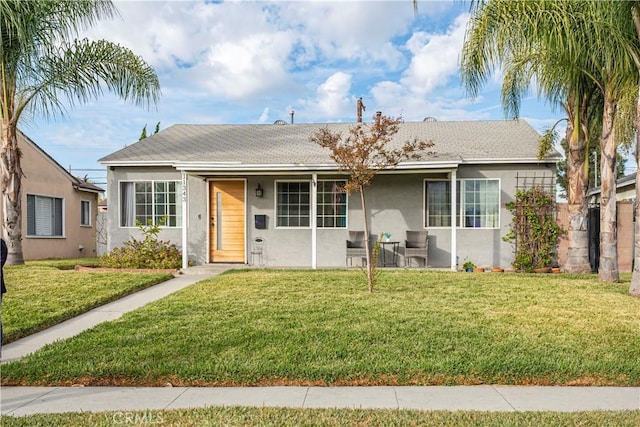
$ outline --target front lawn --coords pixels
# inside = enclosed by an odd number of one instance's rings
[[[640,300],[627,296],[628,282],[602,285],[594,275],[583,276],[485,273],[481,274],[414,271],[382,271],[376,293],[368,294],[361,271],[264,271],[252,270],[224,274],[199,283],[71,339],[51,345],[23,359],[3,366],[2,385],[162,385],[168,382],[178,386],[235,385],[418,385],[484,384],[640,385]]]
[[[164,274],[78,272],[69,269],[79,260],[48,260],[44,261],[31,261],[19,266],[5,266],[4,270],[7,293],[3,295],[2,312],[4,343],[11,342],[44,329],[136,291],[169,279],[172,275]]]
[[[3,416],[4,427],[40,426],[95,427],[122,425],[199,426],[380,426],[484,426],[579,426],[583,427],[618,426],[637,427],[640,411],[596,411],[567,413],[551,412],[523,412],[509,413],[458,411],[377,410],[349,409],[327,409],[263,408],[241,407],[234,406],[162,411],[121,411],[93,413],[42,414],[23,417],[15,417]]]

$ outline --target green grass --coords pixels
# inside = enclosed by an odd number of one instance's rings
[[[601,285],[595,276],[500,274],[472,274],[414,271],[383,271],[376,293],[368,294],[360,271],[256,271],[231,272],[204,281],[66,341],[50,345],[22,360],[3,365],[2,385],[66,385],[80,383],[90,385],[221,385],[354,385],[501,384],[640,385],[640,300],[627,296],[628,282]]]
[[[47,328],[99,306],[146,287],[165,281],[173,276],[166,274],[76,272],[71,269],[81,261],[83,265],[91,265],[91,259],[84,258],[77,260],[57,260],[31,261],[19,266],[5,266],[4,271],[6,284],[8,292],[3,296],[2,311],[4,342],[8,343]]]
[[[390,426],[579,426],[583,427],[618,426],[636,427],[640,419],[640,411],[601,411],[568,413],[546,412],[533,412],[499,413],[461,411],[457,412],[439,411],[393,410],[310,409],[227,407],[210,407],[208,408],[183,410],[87,413],[38,415],[23,417],[13,417],[3,416],[3,426],[10,427],[63,425],[69,427],[91,426],[96,427],[119,425],[203,426]]]
[[[76,265],[85,266],[98,266],[98,258],[94,257],[84,257],[82,258],[55,258],[39,260],[35,260],[27,261],[22,267],[32,267],[36,266],[45,267],[50,267],[57,268],[63,270],[72,270]]]

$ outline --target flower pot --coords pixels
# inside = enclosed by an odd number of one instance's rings
[[[551,272],[551,268],[549,267],[545,267],[543,268],[533,269],[534,273],[549,273]]]
[[[558,267],[552,267],[551,270],[552,273],[555,274],[559,274],[560,272],[560,268]]]
[[[472,272],[475,270],[472,268],[466,268],[465,271],[468,272]]]
[[[504,272],[504,269],[499,267],[493,267],[491,270],[491,272],[497,273],[501,273]]]
[[[477,267],[473,269],[474,272],[479,273],[485,272],[485,269],[481,267]]]

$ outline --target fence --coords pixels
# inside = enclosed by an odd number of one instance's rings
[[[619,272],[631,272],[633,267],[634,247],[634,206],[632,201],[617,201],[617,236],[618,268]],[[559,224],[565,229],[569,229],[568,212],[568,205],[565,203],[557,203],[558,220]],[[568,244],[567,238],[563,237],[560,241],[558,247],[558,262],[561,267],[565,264],[567,258]],[[592,269],[597,270],[599,251],[593,246],[599,244],[599,237],[595,242],[591,240],[589,253]],[[590,214],[586,219],[587,223],[591,222],[591,228],[598,224],[592,224],[596,221],[599,221],[599,217],[594,210],[590,210]]]

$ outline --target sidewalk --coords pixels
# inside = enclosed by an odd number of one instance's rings
[[[21,416],[39,413],[121,411],[179,409],[212,406],[264,406],[306,408],[353,408],[492,411],[555,411],[564,412],[602,410],[640,410],[640,388],[622,387],[543,387],[497,386],[355,387],[293,387],[231,387],[223,388],[177,387],[144,388],[140,387],[3,387],[1,391],[1,411],[3,415]]]
[[[0,391],[0,414],[18,416],[40,413],[122,411],[188,408],[225,405],[294,407],[301,408],[367,408],[445,410],[512,411],[560,411],[565,412],[595,410],[640,410],[640,387],[536,387],[484,385],[480,386],[368,387],[232,387],[216,388],[188,387],[3,387]],[[41,332],[3,346],[2,363],[18,359],[52,342],[73,336],[102,322],[116,319],[124,314],[233,267],[221,266],[189,270],[175,278],[100,307]]]

